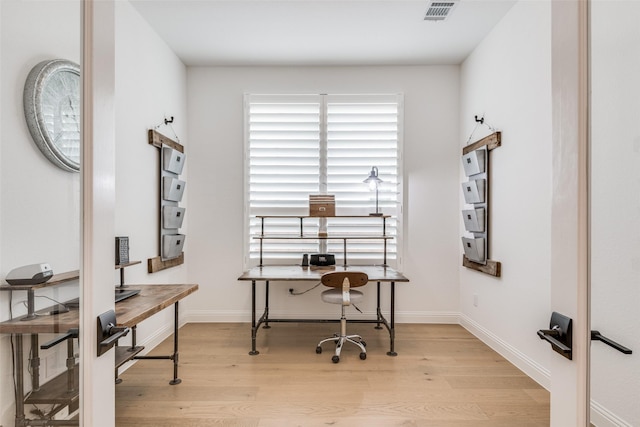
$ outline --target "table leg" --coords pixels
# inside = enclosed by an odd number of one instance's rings
[[[67,340],[67,357],[66,361],[67,373],[67,393],[71,394],[76,391],[75,378],[75,360],[74,345],[73,336],[70,336]]]
[[[396,356],[399,354],[395,352],[395,348],[396,328],[395,329],[396,322],[396,300],[395,302],[396,296],[396,282],[391,282],[391,320],[389,330],[389,338],[391,342],[391,348],[389,352],[387,352],[387,356]]]
[[[394,349],[395,331],[395,282],[391,281],[390,284],[391,289],[390,302],[390,327],[389,331],[390,337],[390,350],[386,355],[393,356],[398,356]]]
[[[256,349],[256,336],[257,332],[256,323],[256,281],[252,279],[252,329],[251,333],[252,343],[252,349],[249,353],[249,355],[256,355],[260,353]]]
[[[31,355],[30,360],[32,387],[33,391],[38,391],[40,388],[40,366],[39,347],[39,343],[38,334],[31,334]]]
[[[272,327],[268,325],[269,320],[269,289],[270,291],[269,281],[265,281],[265,309],[263,317],[264,317],[264,323],[263,329],[268,329]]]
[[[15,412],[16,412],[15,419],[15,427],[21,427],[25,426],[24,400],[24,384],[23,375],[24,371],[23,362],[23,338],[22,334],[15,334],[16,342],[14,352],[15,350],[15,368],[17,373],[16,377],[15,403],[16,407]]]
[[[376,312],[377,318],[377,324],[374,329],[383,329],[381,325],[381,320],[382,316],[381,309],[381,282],[377,281],[377,308]]]
[[[179,347],[179,303],[177,300],[174,305],[174,350],[172,360],[173,358],[173,379],[168,383],[171,385],[176,385],[181,383],[181,379],[178,376]]]
[[[173,360],[173,378],[168,384],[175,385],[179,384],[183,381],[178,376],[179,350],[179,303],[177,300],[174,304],[174,329],[173,333],[174,339],[174,346],[172,355],[152,356],[134,356],[134,359],[139,360]],[[136,337],[132,334],[132,349],[135,347]]]

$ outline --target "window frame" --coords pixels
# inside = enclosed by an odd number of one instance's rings
[[[258,260],[251,257],[251,242],[254,236],[251,232],[251,199],[250,195],[251,187],[250,140],[250,105],[256,100],[263,99],[267,101],[298,102],[302,100],[318,100],[320,104],[320,150],[324,150],[325,154],[319,156],[321,162],[327,160],[327,105],[333,100],[356,100],[373,103],[393,99],[397,106],[396,187],[395,193],[397,196],[395,214],[386,220],[395,220],[395,257],[388,257],[387,264],[391,267],[401,271],[402,266],[404,241],[403,237],[404,197],[404,97],[402,93],[379,94],[270,94],[244,93],[244,148],[243,171],[244,182],[243,221],[243,264],[245,269],[258,264]],[[382,254],[379,261],[359,259],[355,262],[361,265],[371,265],[382,264]],[[327,179],[319,182],[319,193],[326,193]],[[382,219],[378,220],[379,224],[373,219],[364,219],[368,223],[382,227]],[[288,258],[285,263],[294,264],[301,260]],[[268,222],[265,222],[265,234],[268,234]],[[266,259],[265,265],[271,263]],[[321,170],[327,170],[326,165]],[[349,254],[349,260],[354,258]],[[320,221],[321,226],[324,221]]]

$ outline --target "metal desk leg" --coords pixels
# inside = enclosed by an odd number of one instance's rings
[[[181,379],[178,378],[178,372],[179,350],[179,304],[177,300],[174,305],[174,350],[172,360],[173,358],[173,369],[174,373],[173,378],[169,383],[171,385],[176,385],[181,383]]]
[[[15,402],[16,408],[15,423],[15,427],[22,427],[26,425],[26,421],[24,411],[24,382],[23,375],[24,371],[23,362],[23,338],[22,334],[15,334],[16,342],[14,352],[15,350],[15,359],[16,379]]]
[[[263,327],[265,329],[269,329],[272,327],[268,325],[269,319],[269,289],[270,289],[269,285],[269,281],[265,281],[265,302],[264,321],[265,323]]]
[[[398,356],[394,349],[395,331],[395,282],[390,282],[391,289],[390,304],[390,327],[389,331],[390,337],[390,350],[386,355],[393,356]]]
[[[134,356],[134,359],[139,360],[164,360],[168,359],[173,361],[173,378],[168,384],[175,385],[180,384],[182,380],[178,378],[179,347],[179,303],[177,300],[174,304],[174,345],[173,354],[166,356]],[[132,338],[132,347],[135,346],[135,334]]]
[[[381,325],[382,314],[381,311],[381,282],[377,281],[377,308],[376,312],[377,318],[377,324],[374,329],[383,329]]]
[[[260,353],[256,349],[256,336],[257,332],[256,323],[256,281],[252,279],[252,330],[251,334],[252,342],[252,349],[249,353],[249,355],[256,355]]]
[[[67,340],[67,357],[66,361],[67,373],[67,393],[72,393],[76,391],[75,378],[75,362],[74,345],[73,336],[70,336]]]
[[[33,391],[38,391],[40,388],[40,364],[38,334],[31,334],[31,355],[30,360],[32,387]]]

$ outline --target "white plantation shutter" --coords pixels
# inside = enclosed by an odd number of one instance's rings
[[[396,236],[399,195],[398,184],[399,142],[399,113],[400,103],[397,95],[373,95],[369,96],[327,95],[327,194],[335,194],[337,205],[354,215],[367,215],[375,210],[375,194],[363,181],[370,173],[372,166],[376,166],[383,181],[378,188],[379,211],[392,217],[387,220],[387,235]],[[381,222],[373,219],[365,220],[357,218],[339,218],[328,223],[328,231],[329,235],[360,234],[381,235]],[[372,262],[380,262],[384,243],[380,240],[351,240],[347,242],[349,260],[368,260]],[[328,253],[342,253],[342,241],[328,241]],[[397,245],[397,238],[387,242],[388,258],[394,259]]]
[[[386,218],[386,234],[396,238],[387,241],[387,258],[389,262],[396,259],[399,235],[399,210],[401,203],[400,163],[402,118],[402,99],[400,95],[245,95],[246,127],[247,218],[249,232],[248,251],[251,259],[259,258],[259,240],[252,238],[261,232],[259,215],[308,215],[309,194],[335,194],[337,215],[367,215],[375,210],[375,193],[362,181],[368,176],[372,166],[376,166],[383,181],[379,188],[379,210],[392,218]],[[341,262],[344,241],[340,240],[325,242],[321,240],[265,240],[263,244],[263,263],[298,262],[303,253],[327,252],[336,254],[337,262]],[[382,235],[382,219],[331,218],[326,221],[310,218],[304,220],[305,234],[314,235],[321,229],[326,229],[330,235]],[[347,241],[349,263],[382,263],[384,245],[382,240],[362,240]],[[265,234],[299,235],[301,221],[296,218],[267,218],[265,222]]]

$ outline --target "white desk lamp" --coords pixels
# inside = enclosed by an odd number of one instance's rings
[[[370,175],[362,182],[368,183],[371,190],[375,190],[376,198],[376,208],[375,213],[370,213],[369,216],[382,216],[383,214],[379,212],[378,201],[379,201],[378,194],[378,187],[381,182],[383,182],[378,176],[378,168],[374,165],[371,170]]]

